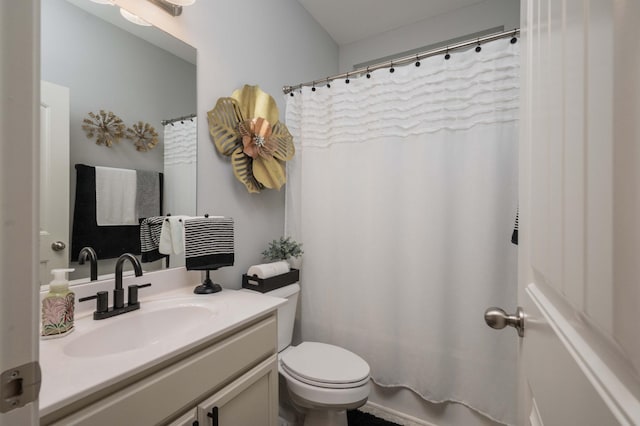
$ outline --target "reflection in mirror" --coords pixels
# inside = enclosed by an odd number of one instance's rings
[[[137,26],[121,18],[117,7],[97,4],[87,0],[41,0],[41,75],[42,81],[41,118],[41,255],[40,280],[43,285],[50,281],[50,268],[75,267],[70,279],[89,278],[89,262],[79,266],[77,256],[84,246],[94,247],[98,257],[98,272],[100,276],[113,273],[116,258],[125,251],[140,253],[139,220],[149,214],[140,215],[140,176],[152,177],[152,197],[144,199],[157,209],[158,214],[178,214],[195,215],[196,137],[196,78],[195,49],[155,28]],[[137,180],[125,180],[138,188],[131,188],[138,206],[129,225],[114,222],[98,225],[97,219],[95,182],[88,199],[76,198],[76,192],[86,190],[87,178],[76,181],[80,165],[87,165],[95,177],[95,170],[125,169],[126,176],[136,176]],[[98,114],[100,110],[116,114],[129,129],[139,122],[148,123],[158,134],[158,144],[147,151],[139,151],[130,139],[122,138],[110,147],[96,144],[96,138],[89,139],[81,126],[90,113]],[[142,264],[145,271],[167,267],[166,258]],[[135,241],[117,241],[125,227]],[[184,265],[184,260],[171,256],[169,267]]]

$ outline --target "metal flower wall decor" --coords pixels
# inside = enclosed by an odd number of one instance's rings
[[[235,177],[244,184],[250,193],[259,193],[263,188],[280,189],[286,181],[284,162],[290,160],[295,152],[292,136],[285,125],[278,120],[279,113],[275,100],[257,86],[246,85],[241,89],[236,90],[230,97],[220,98],[213,109],[208,112],[209,130],[218,151],[222,154],[230,157]]]
[[[114,142],[118,143],[120,139],[125,136],[125,129],[126,127],[122,120],[111,111],[107,112],[101,110],[96,114],[89,112],[89,118],[85,118],[83,121],[82,128],[86,133],[88,138],[91,139],[96,135],[96,144],[111,147]]]
[[[87,137],[91,139],[95,136],[97,145],[104,145],[110,148],[114,143],[118,143],[122,138],[126,138],[132,141],[137,151],[144,152],[154,148],[158,144],[159,136],[154,127],[147,123],[140,121],[127,128],[123,121],[111,111],[107,112],[100,110],[97,114],[89,112],[89,117],[83,120],[82,128],[86,133]]]
[[[155,130],[155,128],[148,123],[144,123],[139,121],[132,126],[126,129],[126,137],[134,143],[137,151],[145,152],[155,147],[158,142],[158,134]]]

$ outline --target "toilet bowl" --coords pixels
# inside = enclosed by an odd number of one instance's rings
[[[266,295],[284,298],[288,301],[278,309],[278,370],[287,387],[288,401],[281,401],[281,413],[284,406],[292,405],[298,413],[304,417],[304,426],[347,426],[346,410],[357,408],[366,403],[370,390],[370,368],[366,361],[357,355],[341,347],[319,342],[303,342],[296,346],[291,346],[298,296],[301,287],[296,283],[265,293]]]

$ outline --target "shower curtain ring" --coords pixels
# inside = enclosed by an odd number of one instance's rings
[[[390,67],[389,71],[390,73],[394,73],[395,69],[394,68],[393,61],[390,62]]]
[[[419,58],[419,57],[416,53],[416,59],[415,66],[418,67],[421,65]]]
[[[475,49],[475,52],[480,52],[482,49],[480,44],[480,40],[478,38],[477,43],[477,45]]]
[[[445,60],[449,60],[451,57],[451,55],[449,53],[449,48],[447,47],[445,56],[444,57]]]
[[[326,81],[326,87],[329,88],[331,87],[329,78],[327,78]]]
[[[348,84],[350,83],[349,77],[349,73],[346,73],[346,76],[345,83]]]
[[[314,93],[316,90],[315,85],[315,81],[313,81],[312,84],[312,89],[311,89]]]
[[[367,77],[368,79],[371,78],[371,75],[369,71],[369,67],[367,67],[366,79]]]

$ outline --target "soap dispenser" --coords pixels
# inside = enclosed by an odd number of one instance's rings
[[[42,327],[41,334],[42,338],[50,338],[61,337],[66,335],[73,331],[74,323],[74,308],[75,296],[73,292],[69,290],[69,283],[66,274],[75,270],[73,269],[54,269],[50,272],[55,276],[49,285],[49,291],[42,301]]]

